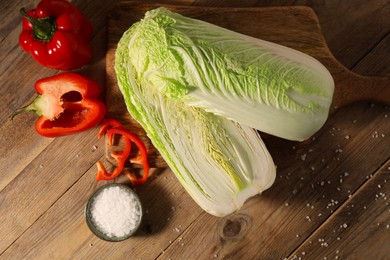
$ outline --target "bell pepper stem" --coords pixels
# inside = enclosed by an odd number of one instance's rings
[[[40,110],[39,106],[37,106],[37,102],[38,104],[42,97],[41,95],[36,95],[32,102],[27,105],[16,110],[9,116],[9,120],[13,120],[14,117],[22,113],[27,112],[33,112],[37,115],[39,116],[43,114],[42,113]]]
[[[33,30],[34,34],[34,37],[39,40],[44,41],[46,42],[51,40],[57,28],[56,24],[51,17],[41,18],[36,19],[30,15],[26,12],[25,8],[21,8],[20,11],[23,17],[27,19],[32,25]]]

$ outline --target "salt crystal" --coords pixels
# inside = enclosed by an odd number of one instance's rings
[[[134,194],[128,192],[123,188],[113,186],[115,187],[109,187],[101,191],[94,199],[91,205],[91,212],[92,220],[96,225],[99,230],[109,237],[122,237],[134,231],[137,227],[140,221],[142,213],[142,210],[137,198]]]
[[[306,154],[302,154],[304,155],[301,155],[301,160],[304,161],[305,161],[306,157]]]

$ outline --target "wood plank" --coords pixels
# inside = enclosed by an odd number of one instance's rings
[[[89,231],[84,218],[84,208],[90,196],[102,184],[90,181],[94,178],[95,170],[91,168],[64,194],[25,232],[0,256],[6,259],[24,259],[28,258],[43,259],[53,259],[76,258],[81,259],[90,258],[115,259],[132,257],[155,258],[167,247],[180,236],[183,231],[203,212],[184,191],[170,170],[154,170],[152,177],[145,186],[138,188],[137,192],[142,202],[144,209],[144,217],[142,225],[136,235],[125,241],[117,243],[106,242],[96,237]],[[123,183],[127,183],[123,179],[119,179]]]
[[[47,138],[41,136],[35,132],[35,122],[38,117],[32,113],[26,113],[16,116],[11,122],[8,117],[15,110],[20,107],[24,106],[30,102],[34,96],[35,91],[33,87],[34,82],[30,85],[25,85],[16,91],[6,90],[7,96],[13,96],[8,99],[16,101],[18,107],[14,107],[13,103],[0,103],[0,105],[6,107],[2,112],[5,116],[3,117],[4,121],[0,126],[1,135],[0,136],[0,172],[2,172],[2,177],[0,180],[0,191],[14,178],[55,139]],[[105,79],[104,72],[105,62],[104,64],[106,31],[102,30],[96,34],[92,42],[93,45],[98,47],[100,42],[100,48],[94,48],[95,52],[95,59],[87,66],[78,72],[91,77],[100,82],[101,87],[104,88],[104,84]],[[23,77],[26,81],[37,80],[35,75],[30,77],[30,73],[34,73],[34,71],[30,71],[26,69],[29,73],[26,73],[27,77]],[[13,83],[6,80],[5,87],[8,88]],[[16,74],[12,74],[8,79],[16,77]],[[42,73],[46,73],[46,68],[42,68]],[[37,74],[39,78],[45,75]],[[102,73],[95,73],[98,71],[102,71]]]
[[[120,243],[107,243],[93,236],[88,230],[83,217],[83,209],[88,198],[100,185],[92,181],[95,171],[92,167],[64,194],[54,201],[30,227],[24,227],[25,231],[18,237],[2,255],[5,259],[22,258],[86,258],[90,257],[113,258],[125,257],[130,255],[135,258],[152,258],[173,259],[186,257],[213,258],[276,258],[280,259],[291,254],[296,244],[300,244],[319,226],[365,182],[368,174],[374,172],[381,163],[388,158],[390,144],[387,125],[383,123],[390,113],[389,109],[378,105],[360,104],[340,110],[327,124],[325,128],[309,142],[300,143],[284,141],[271,137],[264,138],[272,154],[279,154],[283,148],[284,153],[276,162],[278,166],[278,178],[274,186],[263,194],[252,199],[238,213],[226,218],[217,218],[203,212],[192,200],[184,190],[170,170],[154,172],[148,183],[137,190],[145,209],[146,217],[140,230],[135,237]],[[32,196],[37,196],[28,189],[23,189],[19,186],[18,191],[22,190]],[[31,183],[36,190],[42,185]],[[100,147],[96,154],[101,156],[103,152]],[[81,157],[85,157],[89,152],[85,150]],[[242,228],[237,232],[237,222]],[[361,166],[360,161],[369,162]],[[35,205],[28,209],[35,211]],[[16,212],[24,217],[26,213]],[[55,183],[64,183],[63,179]],[[84,162],[73,167],[80,167]],[[55,159],[52,164],[59,163]],[[125,182],[122,178],[117,182]],[[35,177],[26,181],[33,181]]]
[[[33,88],[35,83],[38,79],[58,73],[58,71],[44,67],[35,62],[31,56],[20,48],[18,44],[18,40],[21,29],[21,16],[18,16],[18,11],[22,5],[33,9],[36,5],[29,3],[28,4],[18,1],[16,1],[6,7],[10,14],[13,14],[12,19],[6,27],[10,31],[5,35],[1,42],[1,48],[8,51],[0,51],[0,58],[2,61],[0,64],[0,79],[2,83],[2,88],[0,88],[0,95],[9,102],[0,102],[0,110],[4,116],[0,118],[0,126],[6,122],[13,111],[25,105],[33,96],[35,92]],[[104,63],[100,68],[101,73],[97,73],[95,64],[101,63],[105,53],[105,41],[93,39],[100,33],[107,21],[106,13],[110,8],[113,3],[104,0],[101,4],[96,1],[73,1],[76,6],[87,15],[93,25],[99,29],[94,32],[91,44],[93,47],[94,55],[93,59],[88,66],[74,71],[82,73],[89,67],[95,67],[94,75],[104,75]],[[105,83],[104,78],[99,82],[103,85]],[[24,74],[20,77],[21,72]],[[35,1],[36,4],[40,1]]]
[[[0,171],[2,174],[0,181],[0,191],[9,183],[41,152],[54,140],[49,138],[44,138],[35,133],[34,125],[37,117],[32,114],[25,114],[17,116],[11,122],[8,118],[15,110],[31,102],[35,94],[34,85],[38,79],[53,75],[60,72],[39,65],[27,53],[23,52],[19,46],[17,41],[20,32],[20,21],[16,24],[13,19],[11,24],[6,26],[11,30],[9,34],[5,35],[1,47],[9,50],[0,53],[2,60],[0,65],[2,88],[0,88],[0,96],[9,102],[0,102],[0,109],[2,116],[0,119],[0,130],[2,134],[0,136]],[[106,29],[95,30],[91,44],[93,46],[94,56],[89,65],[75,71],[93,78],[99,82],[103,89],[105,86],[105,71]],[[97,28],[104,28],[108,19],[104,13],[109,9],[112,4],[106,3],[100,4],[95,1],[91,2],[77,1],[74,4],[82,10],[94,10],[93,15],[88,12],[86,14]],[[19,10],[20,6],[26,6],[26,8],[34,8],[36,5],[29,3],[27,4],[16,1],[6,7],[10,9]],[[21,17],[13,16],[18,18],[21,22]],[[19,75],[23,72],[22,77]]]
[[[165,259],[178,254],[175,250],[184,253],[178,257],[205,255],[209,258],[263,256],[270,258],[289,256],[294,257],[289,249],[302,243],[306,246],[314,230],[319,227],[321,232],[337,227],[345,222],[326,218],[335,212],[340,218],[356,212],[358,203],[354,203],[354,209],[340,214],[339,205],[348,206],[351,202],[347,197],[352,193],[357,196],[362,188],[367,191],[363,182],[375,180],[370,176],[389,154],[389,110],[380,105],[361,103],[338,110],[315,139],[299,144],[265,136],[265,140],[272,153],[278,154],[278,180],[272,189],[248,202],[241,213],[250,216],[252,228],[235,236],[236,220],[232,218],[218,219],[205,214],[187,195],[169,170],[154,174],[149,183],[137,191],[142,197],[149,212],[142,230],[134,237],[124,242],[115,244],[103,242],[95,237],[88,231],[83,218],[84,202],[101,183],[95,183],[93,163],[103,155],[102,144],[95,141],[95,134],[88,133],[65,139],[57,139],[49,144],[34,138],[33,126],[34,118],[30,115],[24,115],[11,125],[6,120],[10,111],[26,103],[31,86],[37,77],[52,73],[28,61],[28,57],[18,51],[16,43],[19,28],[14,27],[17,10],[25,4],[33,6],[38,0],[31,2],[16,0],[3,5],[1,13],[4,21],[0,26],[1,52],[0,77],[3,83],[0,93],[4,101],[0,105],[0,143],[10,150],[0,148],[0,183],[4,188],[0,193],[0,212],[4,220],[0,226],[0,256],[5,259],[108,258],[149,257]],[[376,7],[367,9],[361,4],[331,0],[327,1],[304,1],[313,6],[326,28],[325,37],[358,25],[358,32],[382,28],[383,21],[375,18]],[[354,229],[364,232],[365,227],[373,239],[356,247],[365,238],[348,228],[341,238],[344,247],[337,255],[332,243],[331,250],[319,256],[338,256],[345,258],[355,255],[354,250],[363,256],[373,248],[380,252],[388,253],[386,244],[380,248],[387,219],[381,200],[368,206],[372,215],[363,212],[367,218],[359,222],[352,220]],[[94,50],[98,51],[98,56],[94,58],[92,67],[83,68],[83,72],[98,78],[104,84],[104,58],[105,42],[106,13],[115,1],[88,1],[76,0],[75,3],[92,16],[99,35],[94,42]],[[340,46],[347,46],[352,42],[352,49],[346,56],[347,63],[368,52],[380,35],[363,34],[354,36],[351,42],[348,33],[332,39]],[[369,71],[371,66],[375,67],[375,60],[386,59],[388,52],[379,57],[376,47],[367,61],[356,65],[360,72]],[[317,258],[313,251],[322,254],[324,248],[316,240],[312,240],[321,248],[302,247],[311,258]],[[184,1],[188,5],[193,2],[204,5],[229,5],[230,1]],[[354,24],[354,20],[362,10],[368,11],[369,23],[362,21]],[[341,28],[333,28],[331,19],[349,21]],[[344,48],[332,49],[336,57],[343,61]],[[314,239],[325,238],[324,242],[332,242],[335,237],[318,235]],[[381,196],[375,182],[370,193]],[[381,65],[375,73],[386,72],[388,67]],[[260,238],[257,242],[251,239],[248,246],[244,243],[254,236]],[[355,6],[352,17],[348,17],[348,9]],[[225,236],[222,240],[220,235],[227,222]],[[279,1],[299,5],[302,1]],[[19,174],[18,178],[9,177],[8,172]],[[330,162],[329,167],[322,163],[321,157]],[[205,240],[199,231],[209,232]],[[367,225],[370,220],[375,224],[380,223],[378,227]],[[387,196],[388,186],[383,179],[383,185]],[[83,159],[75,160],[78,150]],[[16,135],[19,130],[23,128],[23,135]],[[301,251],[295,251],[298,257],[303,256]],[[98,149],[91,155],[95,143]],[[183,1],[169,1],[180,5]],[[286,239],[288,249],[283,249]],[[374,0],[373,6],[382,1]],[[260,4],[268,1],[256,1]],[[350,175],[344,176],[346,170]]]
[[[390,14],[389,1],[378,0],[372,1],[367,5],[367,1],[360,0],[351,5],[344,1],[327,1],[325,9],[319,1],[313,1],[313,7],[318,14],[325,18],[320,21],[323,29],[324,34],[328,35],[327,40],[328,44],[334,53],[336,58],[343,61],[344,65],[349,68],[353,67],[368,53],[361,50],[370,50],[389,32],[390,22],[388,18]],[[333,10],[332,15],[325,15],[329,10]]]
[[[390,56],[388,55],[390,46],[390,34],[389,34],[373,48],[363,59],[359,61],[353,69],[353,71],[360,74],[369,75],[375,75],[390,76]]]
[[[340,110],[312,140],[302,143],[288,142],[270,137],[264,139],[272,155],[279,155],[275,157],[278,168],[278,177],[274,185],[260,196],[255,197],[248,201],[241,210],[234,214],[225,218],[217,218],[204,214],[185,231],[178,240],[165,250],[162,259],[192,258],[199,259],[224,258],[231,259],[282,259],[291,255],[297,245],[302,243],[338,209],[377,169],[377,166],[383,164],[390,156],[389,118],[385,116],[390,114],[389,108],[364,104],[358,104]],[[344,216],[344,221],[353,221],[354,215]],[[361,244],[361,250],[368,250],[370,245]],[[349,251],[354,249],[345,244]],[[329,229],[334,228],[333,224],[329,225]],[[314,253],[310,259],[316,258]]]
[[[319,19],[323,33],[330,49],[336,58],[347,68],[352,69],[363,57],[369,53],[372,48],[378,44],[389,31],[390,26],[389,15],[389,5],[388,1],[380,0],[372,0],[368,6],[366,0],[356,0],[352,2],[333,0],[321,1],[313,0],[274,0],[270,1],[266,0],[262,1],[257,1],[256,6],[260,7],[265,6],[307,6],[312,7]]]
[[[325,259],[343,259],[347,258],[356,259],[386,259],[390,254],[390,205],[388,200],[390,192],[390,160],[389,160],[360,188],[358,192],[352,194],[323,225],[310,236],[290,257],[295,259],[302,258],[313,259],[311,258]]]
[[[310,8],[296,8],[291,7],[277,8],[222,8],[200,7],[184,7],[167,5],[167,7],[182,14],[209,22],[248,35],[284,45],[311,55],[323,63],[330,71],[336,83],[332,111],[348,104],[362,100],[372,100],[390,104],[389,78],[368,78],[353,73],[336,60],[329,50],[321,33],[317,18]],[[141,19],[146,11],[155,8],[161,5],[134,5],[129,2],[124,2],[114,8],[109,19],[108,32],[109,36],[106,60],[107,88],[106,101],[108,105],[108,116],[117,119],[122,122],[132,131],[144,140],[149,151],[149,161],[153,167],[165,167],[164,161],[153,146],[140,125],[128,115],[122,96],[117,85],[114,67],[116,45],[123,33],[135,22]],[[111,151],[106,149],[108,161],[113,162],[109,155]],[[115,146],[113,149],[122,149]]]
[[[104,152],[104,141],[96,139],[97,129],[95,128],[79,134],[56,139],[32,160],[0,193],[0,214],[6,221],[0,222],[0,252],[2,252],[18,238],[22,234],[66,191],[90,168],[91,168]],[[94,178],[89,181],[94,182]]]

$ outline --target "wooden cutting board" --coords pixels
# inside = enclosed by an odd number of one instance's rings
[[[106,92],[106,101],[108,109],[108,117],[117,119],[132,131],[141,137],[146,144],[149,152],[149,161],[152,167],[166,167],[166,164],[158,152],[153,146],[140,125],[128,114],[121,94],[117,84],[114,68],[114,59],[116,46],[123,33],[134,23],[142,19],[146,11],[162,6],[181,14],[215,24],[237,32],[283,45],[305,53],[317,59],[325,65],[331,73],[335,81],[335,89],[334,98],[331,110],[331,116],[334,111],[354,102],[361,101],[372,101],[390,104],[390,91],[389,78],[364,77],[351,72],[336,60],[328,48],[321,31],[318,20],[314,12],[309,7],[279,7],[257,8],[224,8],[162,5],[139,5],[123,2],[113,9],[108,19],[108,45],[106,57],[106,75],[107,79]],[[110,156],[110,150],[107,145],[107,158],[110,162],[115,163]],[[122,146],[119,142],[118,147]]]

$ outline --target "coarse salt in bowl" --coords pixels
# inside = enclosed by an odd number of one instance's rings
[[[135,192],[129,187],[122,184],[113,183],[111,184],[107,184],[96,190],[87,203],[85,212],[87,224],[92,232],[98,237],[104,240],[114,242],[125,240],[135,233],[139,227],[142,219],[142,209],[140,201]]]

